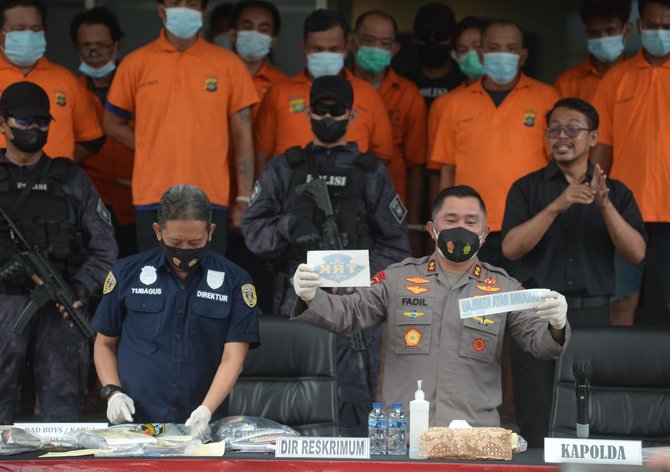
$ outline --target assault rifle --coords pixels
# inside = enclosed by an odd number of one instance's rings
[[[0,206],[0,213],[9,226],[10,237],[14,241],[17,254],[22,261],[36,286],[30,293],[30,301],[18,316],[13,328],[13,332],[24,336],[33,318],[37,314],[38,310],[50,302],[63,306],[70,318],[87,338],[94,339],[95,333],[88,323],[89,316],[85,308],[75,308],[74,303],[78,300],[77,296],[53,265],[43,254],[38,246],[31,246],[1,205]]]
[[[323,233],[325,241],[324,249],[337,250],[342,250],[344,247],[339,232],[332,205],[326,183],[317,177],[311,181],[296,187],[296,196],[310,198],[324,214],[325,218]]]

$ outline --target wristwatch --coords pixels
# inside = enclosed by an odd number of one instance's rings
[[[118,391],[119,392],[123,393],[123,389],[120,386],[112,384],[108,384],[101,388],[100,395],[102,399],[106,401],[110,396],[113,393]]]

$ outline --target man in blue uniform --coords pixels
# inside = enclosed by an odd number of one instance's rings
[[[159,247],[119,261],[108,275],[103,288],[103,298],[91,325],[98,332],[94,349],[95,365],[103,387],[100,395],[108,402],[107,415],[110,422],[118,423],[126,421],[186,423],[195,437],[203,437],[211,419],[219,419],[227,414],[227,397],[241,371],[248,349],[259,344],[255,289],[249,275],[239,267],[207,248],[216,226],[211,223],[211,205],[205,193],[197,187],[182,184],[169,188],[161,198],[154,230],[160,243]]]
[[[79,298],[78,306],[100,290],[105,275],[116,259],[117,253],[110,216],[87,175],[69,159],[52,159],[43,152],[49,131],[51,119],[49,97],[42,88],[32,82],[19,82],[7,87],[0,98],[0,131],[5,137],[7,148],[0,150],[0,203],[31,245],[37,245]],[[55,303],[47,302],[35,317],[27,332],[20,334],[13,333],[14,322],[30,300],[28,295],[35,285],[28,269],[17,255],[12,233],[6,221],[0,221],[0,354],[0,424],[11,424],[14,419],[19,380],[24,368],[28,349],[32,351],[36,389],[40,402],[42,419],[46,421],[78,421],[88,375],[90,343],[73,324],[59,315]]]
[[[307,112],[315,139],[304,148],[292,148],[272,159],[254,188],[249,206],[243,217],[241,228],[247,247],[258,256],[274,260],[279,277],[275,311],[288,316],[297,298],[288,281],[298,264],[305,261],[307,250],[330,249],[369,249],[371,270],[375,272],[410,255],[405,217],[407,213],[394,189],[389,173],[373,154],[360,152],[356,143],[346,141],[347,126],[355,119],[352,85],[343,76],[324,76],[314,80],[310,93],[310,108]],[[367,436],[367,418],[375,392],[379,369],[380,345],[379,331],[376,327],[351,337],[337,337],[340,410],[340,433],[344,436]],[[314,184],[319,180],[325,182],[333,214],[329,217],[323,209],[324,198],[313,197]],[[338,228],[333,231],[333,221]]]

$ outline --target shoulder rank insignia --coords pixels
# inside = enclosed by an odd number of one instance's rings
[[[426,270],[430,273],[435,272],[436,272],[436,261],[433,259],[432,259],[428,262]]]
[[[245,304],[251,308],[255,307],[257,303],[257,299],[256,292],[254,285],[250,284],[245,284],[241,286],[241,290]]]
[[[409,277],[405,279],[405,280],[415,284],[421,284],[430,283],[430,280],[422,277],[416,276],[418,277]]]
[[[104,282],[103,287],[103,295],[105,295],[111,293],[115,287],[117,283],[117,281],[113,273],[110,271],[107,276]]]
[[[406,347],[415,347],[419,345],[423,336],[419,330],[415,328],[411,328],[404,333],[404,340]]]
[[[416,295],[429,291],[430,289],[426,287],[418,285],[413,285],[409,286],[405,286],[404,288],[408,290],[410,292]]]
[[[472,275],[473,277],[478,279],[481,277],[482,271],[482,267],[478,264],[476,264],[473,268]]]

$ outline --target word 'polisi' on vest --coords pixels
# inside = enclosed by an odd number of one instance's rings
[[[319,175],[319,179],[323,180],[327,186],[338,187],[345,187],[347,184],[347,175]],[[310,173],[306,177],[306,183],[308,183],[314,179]]]

